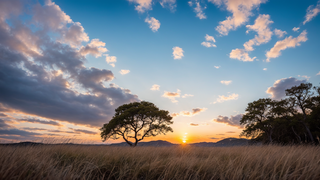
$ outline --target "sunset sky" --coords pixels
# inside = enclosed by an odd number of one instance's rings
[[[173,132],[145,140],[166,140],[174,143],[213,142],[229,137],[238,137],[242,130],[239,122],[248,103],[261,98],[281,99],[285,97],[285,90],[303,82],[310,82],[318,87],[320,80],[320,0],[146,0],[38,0],[0,0],[0,143],[26,141],[60,141],[69,140],[86,143],[102,143],[99,129],[113,117],[115,108],[123,104],[138,101],[150,101],[161,109],[168,110],[173,117]],[[105,143],[123,142],[119,140],[107,140]]]

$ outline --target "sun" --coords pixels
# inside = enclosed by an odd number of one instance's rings
[[[183,140],[183,143],[186,143],[186,140]]]

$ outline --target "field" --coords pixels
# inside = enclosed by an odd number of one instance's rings
[[[82,179],[207,179],[255,179],[320,179],[320,146],[257,146],[235,147],[190,147],[186,146],[174,147],[135,147],[137,148],[123,147],[68,145],[42,145],[38,146],[0,146],[0,179]]]

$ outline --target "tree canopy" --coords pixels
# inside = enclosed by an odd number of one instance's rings
[[[173,132],[172,128],[169,125],[173,124],[172,118],[169,114],[169,111],[161,110],[152,103],[150,102],[143,101],[141,102],[136,102],[122,105],[118,107],[115,111],[116,112],[112,119],[101,128],[101,137],[103,141],[104,141],[110,138],[113,139],[117,139],[121,137],[131,146],[136,146],[138,142],[142,140],[146,137],[157,136],[155,135],[165,134],[168,132]]]
[[[254,140],[261,141],[265,143],[279,143],[283,144],[302,143],[308,143],[319,144],[320,130],[320,87],[313,87],[311,83],[302,83],[298,86],[294,86],[291,88],[286,90],[286,98],[279,100],[273,100],[269,98],[264,99],[260,99],[251,103],[249,103],[245,113],[239,123],[246,126],[241,134]]]

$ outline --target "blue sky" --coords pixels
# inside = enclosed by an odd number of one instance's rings
[[[320,24],[320,1],[314,0],[303,1],[261,0],[236,1],[232,0],[100,0],[90,1],[86,0],[68,1],[60,0],[52,1],[10,1],[6,0],[2,2],[3,13],[0,13],[1,20],[2,36],[6,36],[6,28],[10,29],[11,36],[6,40],[0,40],[0,44],[11,52],[15,52],[27,58],[22,63],[25,67],[6,63],[9,56],[3,57],[0,61],[18,70],[31,71],[34,76],[26,75],[25,79],[39,81],[40,75],[25,65],[31,62],[55,77],[49,81],[44,80],[50,87],[61,74],[60,82],[69,82],[62,87],[71,90],[74,95],[75,106],[66,101],[61,89],[54,90],[46,95],[62,99],[60,106],[70,107],[74,112],[83,112],[83,108],[91,115],[86,119],[78,120],[76,114],[60,115],[60,111],[49,108],[58,105],[40,97],[41,91],[32,97],[41,100],[26,99],[27,93],[16,94],[10,93],[5,97],[0,97],[3,117],[4,129],[0,131],[2,140],[22,140],[48,137],[75,137],[89,140],[96,143],[100,142],[98,127],[110,119],[117,105],[140,100],[144,100],[152,102],[162,109],[168,110],[174,117],[174,133],[154,138],[167,140],[178,143],[184,135],[188,132],[188,142],[215,141],[227,137],[238,137],[242,130],[239,121],[248,103],[261,98],[269,97],[275,99],[281,99],[285,89],[304,82],[309,82],[319,86],[320,78],[320,65],[319,56],[320,38],[319,34]],[[49,60],[53,53],[60,53],[59,58],[66,59],[71,57],[80,61],[78,67],[63,67],[69,61],[61,59],[63,65],[59,66],[55,59]],[[90,106],[80,99],[82,94],[94,99]],[[2,90],[9,91],[10,87],[19,87],[17,83],[10,85],[4,80]],[[44,109],[40,112],[31,108],[38,103],[44,103]],[[18,100],[29,102],[28,108],[14,101],[14,97],[22,97]],[[38,53],[32,53],[20,48],[23,44]],[[26,138],[13,131],[23,133],[32,133]],[[69,48],[63,52],[56,45],[62,45]],[[59,122],[61,126],[49,125],[45,122]],[[107,99],[110,104],[99,104],[102,99]],[[21,38],[21,34],[32,37],[28,40]],[[174,57],[174,48],[181,54]],[[151,90],[153,85],[157,85],[158,89]],[[17,26],[17,21],[23,25]]]

